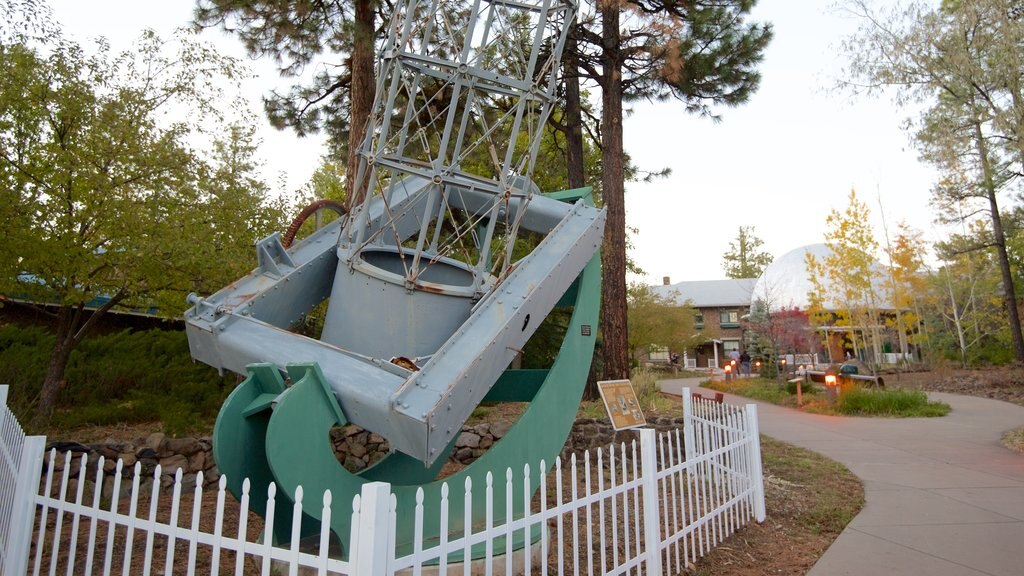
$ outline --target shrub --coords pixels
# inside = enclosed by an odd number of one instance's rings
[[[110,425],[161,420],[166,431],[175,434],[207,428],[237,380],[235,375],[219,376],[213,368],[191,362],[185,332],[157,330],[126,331],[88,338],[72,352],[65,374],[66,383],[61,392],[51,425],[63,428],[91,425]],[[12,385],[11,406],[22,422],[27,422],[42,383],[53,342],[53,335],[40,327],[0,326],[0,382]]]

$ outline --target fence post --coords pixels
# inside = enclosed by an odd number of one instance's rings
[[[758,417],[756,404],[751,403],[746,405],[746,413],[748,421],[748,432],[751,436],[750,462],[749,462],[752,478],[754,501],[754,512],[755,520],[759,523],[763,522],[766,516],[764,483],[763,476]]]
[[[647,575],[658,575],[662,574],[661,565],[661,540],[658,503],[657,462],[656,435],[655,429],[640,429],[641,464],[642,476],[641,484],[643,503],[642,509],[647,571]]]
[[[684,421],[683,425],[684,443],[684,459],[690,459],[695,456],[694,433],[693,416],[692,393],[690,387],[683,387],[683,411]]]
[[[360,508],[358,532],[359,536],[351,558],[354,574],[370,576],[386,576],[394,553],[389,523],[391,495],[390,484],[383,482],[372,482],[362,485],[360,497]]]
[[[31,546],[31,538],[35,515],[36,495],[38,491],[46,440],[46,436],[28,436],[22,448],[21,462],[14,495],[8,546],[4,556],[4,574],[23,574],[27,572],[29,554]]]
[[[8,457],[17,468],[14,472],[13,494],[7,494],[11,506],[5,547],[0,558],[0,572],[7,574],[25,574],[27,570],[36,502],[35,497],[38,491],[46,440],[46,436],[35,436],[25,437],[17,420],[7,407],[9,385],[0,385],[0,406],[10,419],[5,426],[14,437],[21,439],[20,445],[7,445],[4,451],[12,451],[16,454],[8,453]]]

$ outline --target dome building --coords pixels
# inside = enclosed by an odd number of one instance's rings
[[[839,321],[845,314],[848,304],[837,301],[826,292],[823,304],[824,312],[832,318],[824,323],[811,321],[809,328],[819,336],[809,341],[817,341],[819,350],[807,350],[808,354],[823,352],[826,356],[818,361],[838,362],[852,356],[866,361],[871,360],[882,363],[895,363],[900,357],[895,352],[906,345],[906,339],[887,326],[896,313],[888,283],[890,277],[887,268],[872,259],[872,288],[869,299],[852,304],[857,308],[870,311],[875,321],[862,321],[860,325]],[[833,256],[833,251],[826,244],[812,244],[794,249],[774,260],[764,271],[755,284],[751,297],[751,317],[765,312],[774,313],[785,310],[807,313],[810,306],[810,295],[813,291],[812,274],[807,265],[807,254],[813,255],[819,263]],[[802,349],[784,352],[803,353]],[[870,342],[870,349],[866,349],[865,342]]]

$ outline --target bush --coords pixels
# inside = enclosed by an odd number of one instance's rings
[[[925,393],[917,390],[889,389],[868,389],[855,386],[848,389],[844,389],[835,408],[840,414],[853,415],[910,417],[922,417],[945,416],[951,409],[949,405],[937,402],[929,402]]]
[[[185,332],[157,330],[125,331],[86,339],[71,354],[65,374],[66,383],[61,392],[51,426],[63,428],[82,426],[161,421],[168,433],[177,434],[208,428],[223,401],[238,379],[235,375],[220,376],[212,368],[191,362]],[[28,422],[43,380],[55,336],[43,329],[8,325],[0,328],[0,382],[12,385],[11,406],[22,422]]]

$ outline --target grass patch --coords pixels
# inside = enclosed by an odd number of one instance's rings
[[[766,476],[783,479],[789,488],[800,492],[800,496],[803,500],[791,513],[796,521],[805,529],[816,534],[832,534],[837,536],[860,511],[864,503],[863,484],[845,466],[813,452],[762,436],[762,458]]]
[[[929,402],[925,393],[915,390],[888,388],[869,389],[856,386],[844,387],[838,403],[833,404],[828,400],[822,386],[818,384],[804,385],[802,390],[803,406],[797,406],[795,384],[759,378],[703,383],[704,387],[736,395],[784,406],[799,408],[809,412],[833,415],[896,417],[932,417],[945,416],[951,409],[949,405],[941,402]]]
[[[785,384],[775,380],[760,378],[744,378],[727,381],[713,381],[702,383],[704,387],[723,392],[780,405],[796,406],[795,387],[792,395],[788,392]],[[805,390],[804,395],[810,394]]]
[[[1002,437],[1002,444],[1009,449],[1019,453],[1024,453],[1024,427],[1020,427],[1006,432]]]
[[[858,387],[852,387],[843,391],[835,408],[837,413],[845,415],[858,416],[917,417],[932,417],[945,416],[951,409],[950,405],[939,402],[929,402],[925,393],[917,390],[893,389],[870,389]]]

